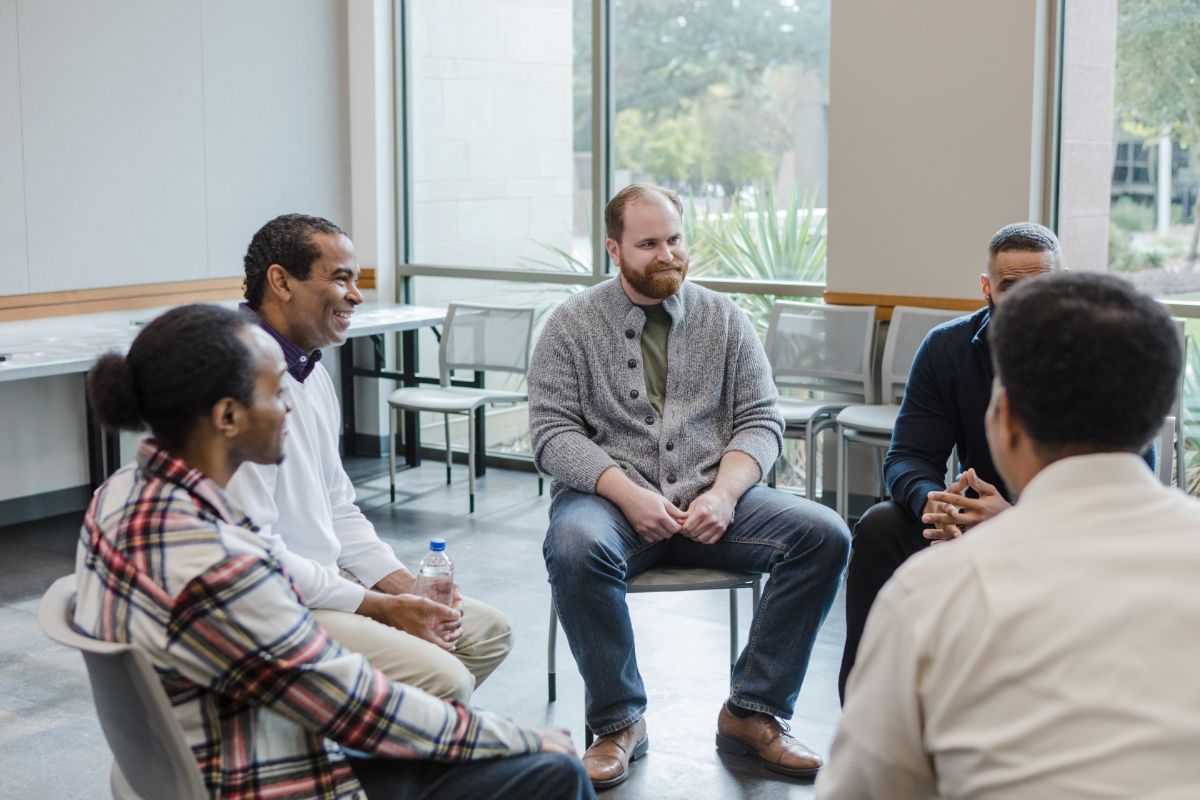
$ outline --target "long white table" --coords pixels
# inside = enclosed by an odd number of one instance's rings
[[[171,307],[151,308],[0,323],[0,382],[85,373],[101,355],[114,350],[124,354],[143,325]],[[360,305],[352,317],[348,335],[350,339],[367,336],[374,338],[376,358],[374,370],[355,367],[352,347],[341,347],[341,378],[343,393],[343,433],[347,454],[354,454],[356,436],[354,396],[354,377],[394,378],[409,386],[417,384],[416,334],[419,329],[439,325],[445,317],[445,308],[374,302]],[[105,437],[92,421],[90,411],[85,411],[88,427],[89,477],[94,488],[116,467],[117,453],[114,434]],[[402,369],[398,372],[383,371],[383,336],[388,333],[402,333]],[[416,415],[405,415],[406,457],[411,465],[420,462]],[[232,301],[220,304],[235,309],[238,303]]]

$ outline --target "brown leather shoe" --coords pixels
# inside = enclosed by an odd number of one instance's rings
[[[813,777],[823,764],[822,758],[789,734],[787,725],[774,717],[763,713],[757,713],[745,718],[736,717],[723,705],[719,715],[717,725],[716,746],[721,751],[738,755],[750,755],[759,758],[766,768],[787,775],[797,777]]]
[[[645,755],[648,750],[648,738],[644,718],[619,731],[598,737],[583,755],[582,760],[588,775],[596,789],[610,788],[623,782],[628,778],[630,762]]]

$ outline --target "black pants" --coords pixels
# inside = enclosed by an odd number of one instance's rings
[[[846,639],[838,683],[840,697],[844,703],[846,681],[854,664],[868,614],[878,593],[898,568],[911,556],[929,546],[930,541],[925,539],[922,532],[927,526],[913,518],[907,509],[892,501],[885,501],[870,508],[855,526],[845,588],[846,606]]]
[[[350,757],[350,765],[370,800],[525,800],[595,800],[594,790],[579,759],[564,755],[540,754],[449,764],[366,758],[353,753]]]

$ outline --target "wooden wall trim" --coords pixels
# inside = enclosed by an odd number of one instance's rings
[[[79,290],[0,296],[0,322],[176,305],[195,302],[215,302],[242,299],[242,276]],[[363,269],[360,276],[359,288],[366,290],[374,289],[376,285],[375,269]]]
[[[986,302],[981,298],[969,299],[916,296],[825,291],[824,296],[825,303],[833,305],[876,306],[876,318],[880,320],[889,320],[894,306],[906,306],[961,311],[965,313],[973,312],[984,306]]]

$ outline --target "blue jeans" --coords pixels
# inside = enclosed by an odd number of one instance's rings
[[[461,800],[595,800],[594,790],[579,759],[573,756],[540,753],[513,757],[453,763],[380,759],[357,753],[348,753],[350,765],[370,800],[439,800],[446,797]]]
[[[733,523],[718,542],[705,546],[679,535],[660,542],[647,542],[635,533],[615,504],[598,496],[565,489],[554,500],[543,550],[557,612],[586,686],[588,726],[597,736],[617,731],[639,720],[648,702],[635,657],[633,633],[626,600],[626,580],[659,565],[717,568],[769,574],[753,619],[748,643],[735,664],[729,701],[735,706],[790,719],[817,633],[831,605],[848,555],[851,534],[835,512],[816,503],[757,484],[745,493],[736,506]]]

